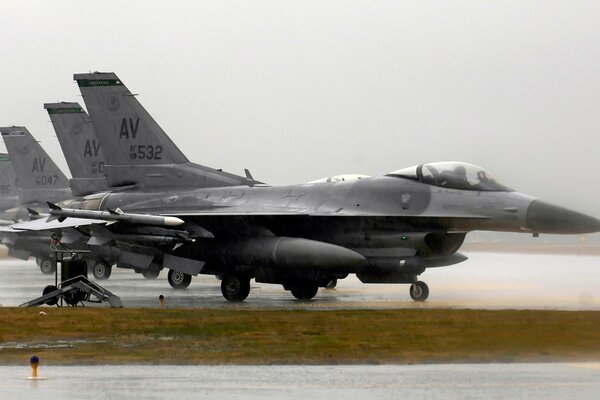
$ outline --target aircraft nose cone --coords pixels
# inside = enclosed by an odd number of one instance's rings
[[[600,220],[592,217],[538,200],[534,200],[529,206],[526,217],[527,225],[532,231],[540,233],[575,234],[591,233],[600,231]]]

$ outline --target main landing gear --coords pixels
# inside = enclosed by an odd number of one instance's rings
[[[110,276],[112,271],[112,267],[108,262],[101,260],[97,262],[96,262],[93,268],[92,267],[92,272],[96,280],[107,280]]]
[[[187,288],[190,284],[192,279],[191,275],[183,272],[170,269],[167,276],[168,277],[168,281],[172,288],[177,289],[183,289]]]
[[[325,286],[326,289],[334,289],[337,285],[338,280],[334,278],[335,279],[331,279]]]
[[[36,262],[40,268],[41,272],[45,275],[47,275],[54,274],[56,270],[56,265],[52,259],[48,258],[38,258],[37,257]]]
[[[250,290],[250,278],[246,276],[239,274],[227,274],[223,275],[221,283],[221,292],[225,299],[231,302],[240,302],[246,299],[249,294]]]
[[[299,284],[291,288],[291,292],[293,296],[300,300],[309,300],[313,298],[317,294],[318,290],[318,283],[310,281],[299,283]]]
[[[160,270],[150,269],[143,272],[142,273],[142,274],[145,279],[152,280],[156,279],[159,275],[160,274]]]
[[[410,295],[413,300],[417,302],[422,302],[427,299],[429,294],[429,290],[428,286],[425,282],[417,281],[410,285]]]

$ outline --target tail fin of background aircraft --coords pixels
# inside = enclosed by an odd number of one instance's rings
[[[107,190],[107,186],[103,171],[105,161],[102,149],[97,138],[90,118],[78,103],[66,102],[59,103],[45,103],[44,107],[48,113],[62,149],[72,176],[71,185],[73,195],[79,196]]]
[[[16,176],[9,157],[8,153],[0,153],[0,210],[2,210],[13,207],[19,204],[18,193],[16,183]]]
[[[189,162],[185,156],[121,81],[115,73],[96,73],[74,74],[83,97],[105,156],[105,175],[109,186],[121,186],[134,184],[140,187],[173,188],[208,187],[246,185],[254,182],[246,178]]]
[[[17,179],[19,192],[22,202],[61,200],[71,196],[68,179],[25,127],[1,127],[0,131],[9,154]]]

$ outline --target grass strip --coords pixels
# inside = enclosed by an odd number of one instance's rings
[[[395,363],[600,361],[600,312],[576,312],[560,311],[412,309],[406,310],[332,310],[199,309],[168,309],[42,308],[48,315],[40,315],[41,309],[0,308],[0,364],[26,364],[31,355],[37,354],[44,364],[286,364]]]

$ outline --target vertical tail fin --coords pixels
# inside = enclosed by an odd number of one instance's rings
[[[25,127],[1,127],[0,131],[10,156],[10,160],[14,169],[19,187],[19,195],[23,202],[40,201],[59,201],[71,196],[68,179],[33,137]]]
[[[105,156],[105,176],[109,186],[118,186],[132,184],[144,187],[174,188],[179,187],[205,187],[247,185],[250,181],[246,178],[200,165],[191,163],[121,81],[115,73],[94,73],[73,75],[80,89]]]
[[[94,121],[93,122],[99,137],[107,137],[106,144],[102,141],[106,154],[106,163],[112,165],[121,165],[142,164],[146,165],[179,164],[188,162],[187,158],[171,140],[151,116],[141,105],[134,96],[114,73],[92,73],[90,74],[76,74],[74,77],[78,84],[88,110]]]
[[[62,102],[60,103],[45,103],[44,107],[48,113],[59,141],[72,176],[71,187],[74,195],[80,196],[96,192],[105,191],[107,187],[103,171],[105,161],[103,151],[96,136],[94,128],[88,115],[78,103]]]
[[[0,210],[2,210],[13,207],[19,204],[18,193],[16,183],[16,176],[9,157],[8,153],[0,153]]]

